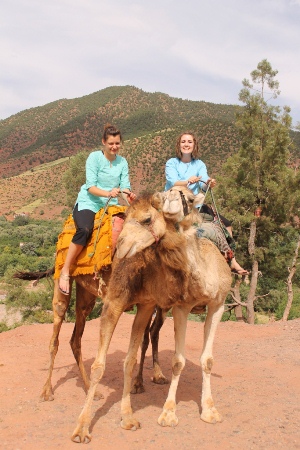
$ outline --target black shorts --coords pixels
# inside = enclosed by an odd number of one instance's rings
[[[73,216],[76,228],[76,231],[72,239],[72,243],[79,245],[86,246],[87,242],[91,235],[93,230],[94,224],[95,213],[89,209],[85,209],[78,211],[78,204],[76,204],[73,211]]]

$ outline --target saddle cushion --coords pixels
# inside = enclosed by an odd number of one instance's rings
[[[100,271],[103,267],[111,264],[117,237],[115,233],[119,234],[122,228],[120,228],[119,215],[124,214],[128,206],[122,206],[116,205],[108,207],[105,212],[103,208],[95,215],[94,226],[92,235],[87,245],[78,256],[76,265],[71,268],[71,276],[90,274]],[[65,261],[68,249],[76,229],[72,214],[65,221],[62,233],[60,233],[56,247],[56,257],[54,278],[59,278],[60,273]],[[118,222],[118,226],[114,226],[114,236],[113,233],[113,226],[114,222]],[[119,217],[116,221],[114,216]]]

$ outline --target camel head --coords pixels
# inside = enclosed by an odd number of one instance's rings
[[[173,186],[171,189],[162,194],[162,200],[163,206],[162,208],[165,218],[170,219],[175,222],[177,221],[179,223],[187,216],[191,214],[195,208],[194,207],[199,205],[203,203],[204,195],[201,193],[195,196],[192,191],[187,188],[183,186]]]
[[[164,235],[166,231],[166,224],[161,210],[162,206],[162,194],[156,193],[155,195],[147,194],[136,199],[128,209],[126,214],[126,218],[121,232],[118,239],[116,249],[116,254],[117,258],[130,257],[159,241]]]

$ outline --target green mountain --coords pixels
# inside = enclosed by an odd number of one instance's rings
[[[82,150],[90,151],[100,146],[103,127],[106,123],[114,123],[121,129],[125,140],[123,154],[128,160],[133,188],[138,192],[145,189],[162,189],[164,184],[164,167],[166,160],[175,154],[175,140],[179,133],[190,130],[195,132],[199,138],[201,157],[205,162],[211,175],[216,176],[219,169],[228,156],[239,149],[239,138],[234,123],[237,106],[216,104],[206,102],[185,100],[171,97],[162,93],[148,93],[132,86],[113,86],[83,97],[70,100],[63,99],[38,107],[25,110],[0,122],[0,177],[5,179],[22,174],[36,171],[41,165],[57,161],[63,161],[64,169],[52,169],[61,172],[66,171],[68,158]],[[300,133],[293,133],[296,145],[292,162],[300,159]],[[61,182],[56,180],[57,189],[61,189]],[[33,200],[37,196],[32,192]],[[63,204],[62,195],[59,196]],[[53,194],[55,198],[55,188]]]

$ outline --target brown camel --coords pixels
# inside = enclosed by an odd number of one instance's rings
[[[51,380],[54,367],[54,362],[59,346],[59,334],[70,300],[72,283],[75,281],[76,291],[76,319],[72,335],[70,341],[70,345],[82,377],[86,391],[89,389],[90,382],[83,363],[81,348],[81,342],[87,318],[93,309],[95,304],[96,299],[99,295],[99,280],[95,280],[94,276],[90,275],[79,275],[70,280],[70,294],[67,296],[62,294],[58,288],[58,280],[55,280],[52,304],[53,310],[53,330],[49,345],[50,361],[47,377],[40,397],[41,401],[50,401],[54,400],[54,394]],[[166,384],[170,381],[163,375],[159,362],[158,353],[158,347],[159,331],[164,321],[167,312],[157,308],[156,314],[154,320],[150,319],[146,329],[141,354],[140,369],[135,381],[132,386],[132,393],[141,393],[145,391],[143,380],[143,367],[145,355],[149,344],[149,334],[151,338],[152,349],[153,371],[152,382],[159,384]],[[19,272],[13,275],[16,278],[30,280],[34,280],[53,275],[54,268],[44,272]],[[111,268],[104,270],[99,274],[101,276],[102,292],[104,293],[111,274]],[[95,400],[103,396],[99,393],[95,393]],[[127,307],[130,309],[131,305]]]
[[[67,310],[70,302],[72,285],[74,280],[76,285],[76,319],[72,335],[70,341],[70,345],[82,377],[86,391],[88,390],[90,383],[82,360],[81,341],[86,322],[86,319],[93,309],[95,304],[96,298],[99,297],[99,280],[92,275],[79,275],[70,279],[70,290],[69,295],[65,295],[60,292],[58,288],[58,280],[54,280],[54,290],[52,302],[53,314],[53,330],[49,345],[50,361],[47,377],[40,398],[43,401],[49,401],[54,400],[54,395],[51,381],[55,358],[59,347],[59,333]],[[54,275],[54,267],[44,272],[18,272],[14,274],[15,278],[30,280],[35,280]],[[101,271],[101,279],[103,290],[104,291],[110,276],[111,270]]]
[[[102,378],[105,368],[106,356],[112,335],[120,316],[129,304],[133,303],[137,304],[137,312],[132,328],[128,352],[124,364],[124,385],[121,406],[121,426],[125,429],[135,430],[141,426],[132,411],[130,396],[132,372],[136,363],[137,352],[142,340],[143,335],[156,303],[164,310],[173,308],[175,336],[175,352],[172,362],[172,379],[168,395],[158,422],[161,426],[176,426],[178,422],[175,396],[181,372],[185,366],[184,345],[188,314],[195,305],[207,306],[207,314],[204,327],[204,342],[200,360],[202,375],[201,419],[212,424],[223,420],[214,405],[211,392],[210,379],[213,361],[212,348],[216,329],[224,310],[224,302],[231,285],[231,271],[225,260],[214,244],[207,240],[196,238],[196,228],[191,226],[194,214],[188,214],[193,198],[192,194],[184,195],[182,190],[173,189],[165,193],[145,196],[136,200],[127,211],[127,217],[117,243],[117,255],[112,266],[112,273],[105,298],[101,319],[99,350],[92,366],[90,385],[84,406],[72,436],[74,442],[89,442],[91,438],[89,431],[92,403],[98,383]]]

